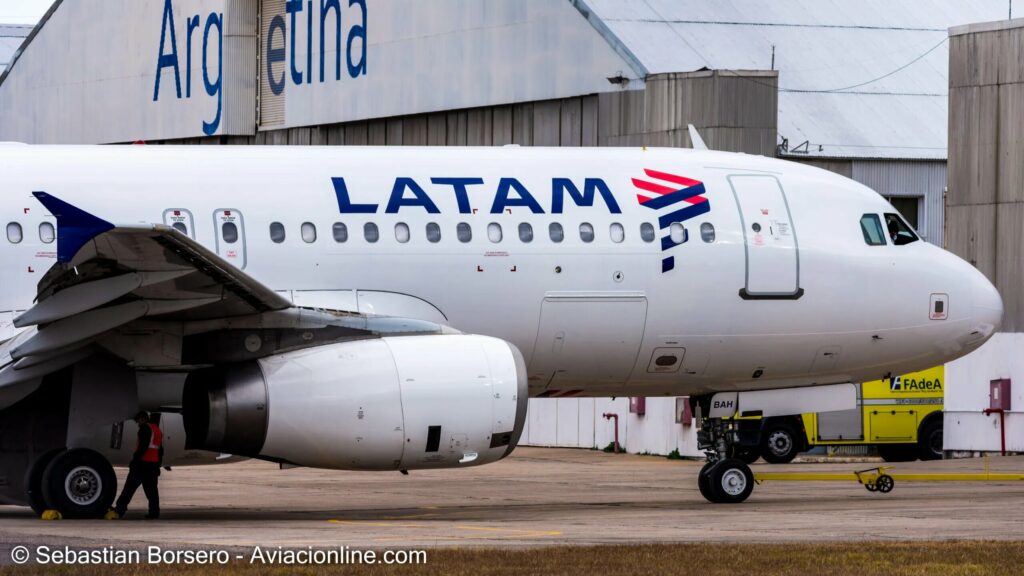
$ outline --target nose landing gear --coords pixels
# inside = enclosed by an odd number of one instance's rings
[[[700,428],[697,433],[698,449],[705,451],[708,460],[698,475],[698,487],[701,493],[711,503],[739,503],[745,501],[753,491],[754,477],[749,465],[742,458],[730,456],[743,454],[747,452],[740,443],[737,421],[730,419],[701,417],[707,398],[696,398],[698,420]]]

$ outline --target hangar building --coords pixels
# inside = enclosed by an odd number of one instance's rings
[[[686,125],[695,124],[711,148],[782,157],[821,166],[861,181],[892,200],[928,241],[943,245],[947,147],[948,27],[1005,16],[1005,0],[928,0],[894,5],[884,0],[716,0],[306,0],[57,0],[0,77],[0,140],[36,143],[125,143],[386,145],[690,146]],[[694,453],[693,431],[675,423],[675,399],[650,399],[644,418],[625,417],[624,400],[534,400],[528,439],[534,443],[592,447],[610,441],[611,427],[600,417],[607,407],[624,415],[625,442],[631,451]]]

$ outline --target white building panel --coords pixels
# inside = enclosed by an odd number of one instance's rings
[[[998,333],[978,351],[946,365],[947,381],[945,400],[944,446],[947,450],[996,451],[1000,449],[1000,416],[996,414],[985,416],[982,411],[989,407],[989,387],[992,380],[1010,378],[1012,383],[1011,406],[1012,411],[1005,415],[1007,451],[1024,452],[1024,357],[1021,353],[1024,348],[1024,333]]]

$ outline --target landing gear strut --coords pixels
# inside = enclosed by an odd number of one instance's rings
[[[730,419],[702,417],[709,412],[710,397],[696,398],[695,406],[700,428],[697,433],[698,448],[707,454],[707,462],[701,470],[698,477],[698,486],[702,495],[711,503],[740,503],[748,498],[754,488],[754,477],[750,468],[744,460],[736,457],[730,457],[744,451],[740,444],[737,421]]]

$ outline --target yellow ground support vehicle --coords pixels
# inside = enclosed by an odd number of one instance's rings
[[[872,445],[877,447],[881,458],[890,462],[938,459],[942,457],[944,382],[944,367],[935,368],[858,385],[858,408],[847,411],[803,414],[799,416],[761,419],[756,450],[746,442],[747,447],[737,456],[751,462],[759,456],[772,463],[788,463],[800,452],[814,446],[831,445]]]

